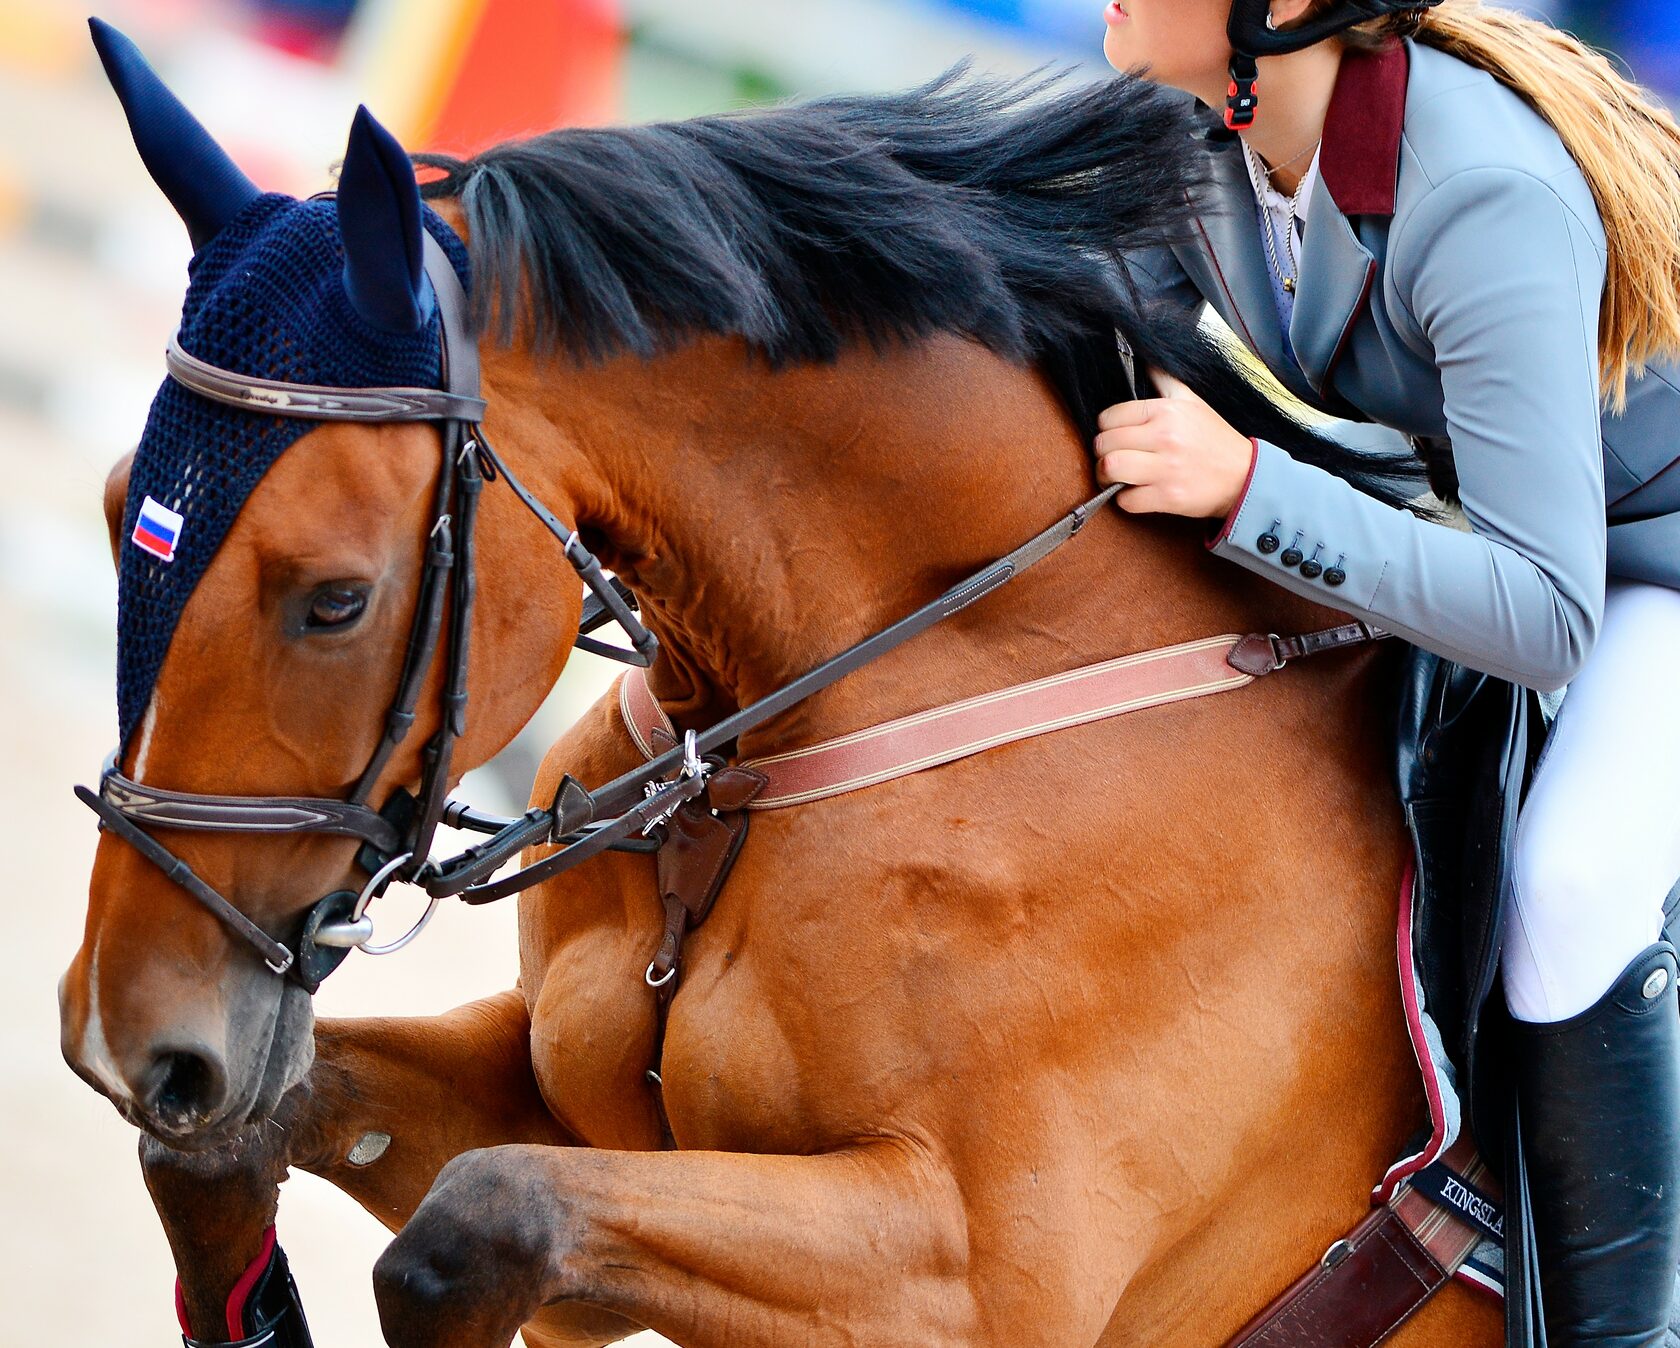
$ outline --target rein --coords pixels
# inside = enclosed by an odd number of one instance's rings
[[[114,753],[103,768],[98,791],[74,788],[105,829],[123,839],[253,948],[273,973],[292,978],[312,993],[355,947],[371,954],[392,954],[416,938],[446,896],[481,905],[521,892],[609,850],[657,852],[682,806],[701,797],[723,764],[714,752],[996,590],[1068,542],[1122,489],[1111,485],[1023,544],[908,615],[707,729],[690,732],[639,767],[592,791],[564,775],[552,804],[509,820],[446,798],[453,746],[466,727],[468,649],[475,585],[474,544],[478,502],[486,482],[502,481],[562,545],[564,556],[589,591],[575,645],[645,670],[657,656],[657,640],[638,619],[630,591],[605,573],[576,530],[565,526],[516,478],[485,439],[477,346],[468,332],[466,293],[441,248],[427,235],[423,260],[439,306],[444,388],[335,388],[254,378],[207,364],[171,341],[166,356],[169,377],[199,395],[249,411],[328,422],[438,422],[442,431],[442,458],[422,577],[401,675],[382,738],[348,798],[226,796],[161,790],[123,776]],[[213,832],[332,834],[362,840],[356,863],[369,877],[359,891],[337,890],[308,908],[292,948],[267,933],[148,832],[151,827]],[[444,663],[440,726],[422,752],[422,778],[414,795],[400,786],[378,810],[369,803],[373,787],[415,722],[419,695],[441,651]],[[1252,678],[1271,672],[1293,658],[1376,639],[1387,633],[1356,624],[1291,639],[1261,633],[1233,639],[1227,662]],[[416,926],[395,941],[376,945],[369,905],[397,880],[422,888],[431,900]],[[487,840],[443,861],[429,855],[439,825],[487,834]],[[499,880],[491,877],[506,861],[537,844],[561,849]],[[588,635],[612,621],[632,642],[628,651]]]

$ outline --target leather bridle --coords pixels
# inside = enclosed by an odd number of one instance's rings
[[[480,905],[523,891],[608,850],[656,851],[663,826],[683,804],[701,794],[733,740],[992,592],[1072,538],[1122,488],[1108,487],[1023,545],[907,616],[657,757],[592,792],[566,774],[551,805],[509,820],[446,799],[453,747],[465,728],[469,639],[474,596],[474,539],[479,499],[485,483],[501,479],[563,546],[564,556],[589,590],[576,645],[645,669],[656,658],[658,642],[637,617],[631,593],[604,572],[575,529],[566,527],[511,474],[483,435],[478,353],[469,329],[465,292],[441,247],[427,235],[423,260],[440,312],[443,388],[336,388],[260,379],[212,366],[169,343],[168,376],[200,396],[255,412],[327,422],[436,422],[441,427],[442,457],[420,588],[399,683],[380,741],[348,798],[239,797],[163,790],[131,780],[108,759],[97,792],[77,785],[75,794],[98,815],[102,827],[127,842],[255,950],[270,970],[314,991],[354,947],[375,954],[393,953],[414,939],[446,896]],[[339,835],[362,840],[356,863],[369,877],[359,891],[335,891],[310,906],[291,947],[264,930],[152,835],[152,827],[223,833]],[[370,793],[414,724],[420,694],[441,649],[444,662],[439,729],[424,748],[418,792],[399,788],[376,810]],[[420,921],[399,940],[376,946],[369,905],[397,880],[422,888],[431,899]],[[438,827],[443,824],[488,835],[487,840],[443,861],[429,855]],[[560,849],[505,878],[493,873],[523,850],[540,844]],[[629,634],[630,650],[592,639],[590,633],[611,620]]]
[[[191,355],[172,337],[166,355],[169,377],[199,396],[254,412],[313,420],[369,423],[434,422],[440,425],[442,457],[416,606],[399,683],[379,742],[347,798],[238,797],[162,790],[123,776],[113,753],[102,771],[98,794],[78,786],[75,793],[98,814],[102,826],[127,841],[255,949],[274,973],[292,976],[312,992],[353,947],[387,954],[411,941],[435,910],[438,894],[417,926],[398,942],[375,947],[368,904],[396,879],[427,886],[442,870],[427,858],[439,823],[498,829],[512,821],[490,820],[445,799],[454,745],[466,726],[468,650],[474,597],[474,541],[479,499],[485,482],[501,477],[562,543],[565,557],[590,591],[576,644],[594,652],[646,668],[657,654],[657,640],[638,620],[629,591],[607,577],[576,531],[565,527],[515,480],[477,430],[484,412],[476,344],[469,335],[465,292],[443,250],[426,235],[424,262],[439,308],[444,388],[337,388],[260,379],[218,368]],[[359,892],[335,891],[308,910],[295,949],[277,940],[201,879],[147,831],[156,828],[267,834],[317,833],[357,838],[364,844],[357,859],[370,878]],[[417,796],[399,788],[378,811],[369,804],[372,791],[416,720],[418,700],[441,649],[444,661],[440,725],[422,752],[422,779]],[[587,633],[614,620],[631,636],[630,651],[591,639]]]

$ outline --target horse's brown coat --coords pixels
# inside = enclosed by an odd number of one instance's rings
[[[194,1322],[216,1315],[241,1259],[186,1263],[195,1249],[254,1250],[286,1162],[328,1176],[399,1233],[374,1276],[391,1343],[499,1346],[523,1323],[532,1345],[601,1344],[645,1324],[686,1345],[884,1344],[1203,1345],[1220,1343],[1362,1215],[1370,1187],[1422,1118],[1394,971],[1394,906],[1405,850],[1388,771],[1385,661],[1366,650],[1298,666],[1238,692],[1041,738],[863,792],[760,817],[712,917],[689,941],[664,1053],[666,1104],[681,1151],[663,1153],[647,1083],[655,1000],[641,979],[662,927],[649,858],[611,854],[521,900],[521,989],[433,1021],[321,1022],[314,1052],[264,1053],[277,987],[216,924],[108,837],[93,873],[86,941],[63,985],[66,1056],[119,1101],[158,1045],[186,1031],[227,1056],[225,1111],[184,1143],[212,1147],[190,1164],[149,1145],[146,1171],[178,1254]],[[678,724],[695,725],[760,696],[1026,538],[1090,493],[1089,459],[1042,381],[955,339],[773,375],[729,341],[704,341],[665,361],[573,369],[487,349],[488,434],[542,500],[597,535],[665,645],[652,685]],[[187,611],[161,678],[144,779],[183,790],[340,792],[369,749],[396,675],[436,451],[430,430],[324,427],[291,448],[252,497]],[[984,603],[752,734],[742,753],[762,754],[1102,658],[1220,632],[1323,627],[1332,617],[1205,555],[1197,526],[1108,514],[1065,550]],[[485,500],[466,770],[510,738],[557,677],[580,607],[569,571],[503,489]],[[348,878],[349,846],[191,836],[169,842],[257,919],[276,924]],[[600,783],[637,760],[609,699],[552,749],[532,793],[546,802],[563,770]],[[373,580],[377,599],[359,631],[313,644],[283,637],[278,616],[318,579]],[[1454,1348],[1500,1343],[1497,1312],[1453,1288],[1393,1342]],[[253,1101],[282,1087],[281,1121],[228,1146]],[[396,1139],[371,1167],[348,1167],[348,1149],[374,1128]],[[107,1073],[94,1070],[90,1022],[96,1004]],[[417,775],[412,753],[392,766],[389,785]]]

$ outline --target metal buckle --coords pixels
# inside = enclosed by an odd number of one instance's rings
[[[676,778],[669,782],[649,782],[644,785],[644,799],[651,799],[673,786],[685,781],[697,779],[703,781],[710,775],[710,769],[698,754],[696,733],[691,730],[684,733],[683,760]],[[676,799],[657,813],[642,829],[642,836],[647,837],[670,820],[686,801],[686,797]]]

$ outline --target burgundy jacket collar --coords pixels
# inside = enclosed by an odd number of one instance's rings
[[[1409,76],[1409,55],[1404,45],[1394,41],[1375,53],[1349,48],[1344,54],[1329,110],[1319,160],[1319,171],[1326,189],[1344,216],[1367,215],[1392,216],[1395,208],[1400,149]]]

